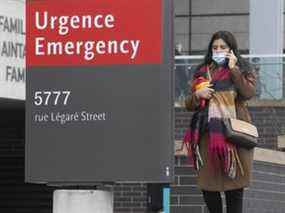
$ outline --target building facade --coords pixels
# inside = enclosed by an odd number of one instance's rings
[[[9,91],[0,97],[0,186],[0,212],[7,213],[52,213],[52,192],[61,187],[36,184],[27,184],[24,179],[25,173],[25,117],[24,98],[11,99]],[[252,184],[250,188],[246,190],[244,210],[245,213],[285,213],[285,161],[284,154],[278,144],[279,140],[284,133],[285,119],[285,105],[282,99],[277,101],[271,100],[257,100],[249,103],[249,108],[254,122],[257,126],[260,134],[259,145],[255,157]],[[174,22],[175,32],[175,44],[182,44],[182,54],[187,55],[204,54],[209,40],[213,32],[220,30],[227,30],[233,32],[237,39],[242,53],[249,53],[249,30],[250,0],[174,0],[175,16]],[[170,204],[172,213],[208,213],[203,200],[202,195],[195,183],[195,172],[184,152],[176,152],[175,163],[175,182],[170,184],[171,190]],[[99,185],[94,188],[114,191],[115,212],[152,212],[148,207],[151,202],[147,183],[118,183],[114,185]],[[175,140],[176,148],[180,146],[183,133],[188,126],[192,114],[179,105],[175,109]],[[5,5],[18,3],[19,10],[24,10],[24,0],[2,0],[0,4],[0,17],[9,16],[6,11],[1,10]],[[1,54],[0,61],[5,60],[5,67],[0,70],[3,82],[8,78],[7,66],[14,67],[19,66],[19,62],[10,62]],[[15,75],[8,83],[24,83],[21,70],[16,70]],[[7,41],[11,38],[4,33],[0,23],[0,47],[3,53],[3,41]],[[17,88],[16,93],[22,94],[23,88]],[[8,58],[15,61],[15,56]]]

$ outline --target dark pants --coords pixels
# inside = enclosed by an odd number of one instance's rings
[[[243,189],[237,189],[235,190],[225,191],[226,203],[227,209],[227,213],[242,213],[243,199]],[[207,206],[210,213],[222,213],[223,211],[223,207],[222,200],[220,192],[204,191],[203,192],[203,196]]]

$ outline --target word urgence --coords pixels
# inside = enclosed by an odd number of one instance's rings
[[[113,28],[114,26],[115,19],[113,15],[111,14],[101,15],[103,14],[76,16],[78,15],[70,16],[49,16],[47,11],[43,12],[43,16],[41,20],[41,16],[40,12],[36,11],[35,16],[35,25],[37,29],[42,30],[49,28],[53,30],[54,28],[55,30],[58,25],[58,33],[61,35],[65,35],[69,33],[70,29],[77,29],[81,28],[83,29],[87,28],[88,29],[92,28],[96,29],[107,28]]]

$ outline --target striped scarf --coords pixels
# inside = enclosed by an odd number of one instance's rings
[[[215,70],[211,76],[209,69],[205,66],[200,69],[194,76],[193,84],[198,83],[194,80],[204,78],[209,79],[215,91],[212,96],[212,98],[208,101],[205,109],[201,109],[201,103],[197,112],[193,116],[191,122],[190,130],[186,135],[188,134],[188,138],[183,140],[188,140],[189,144],[189,151],[196,169],[199,170],[203,165],[203,160],[200,154],[199,145],[201,135],[205,130],[205,126],[207,126],[208,138],[208,163],[211,163],[210,168],[216,169],[217,168],[221,168],[227,176],[233,179],[236,177],[238,168],[240,168],[241,173],[243,176],[243,169],[237,153],[236,147],[227,140],[224,133],[224,129],[223,118],[236,118],[235,100],[236,94],[234,85],[230,78],[230,72],[227,67],[221,67]]]

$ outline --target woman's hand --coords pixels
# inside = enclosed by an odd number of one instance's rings
[[[214,89],[210,88],[213,85],[211,84],[207,86],[206,86],[203,88],[196,91],[195,90],[195,94],[197,98],[210,99],[212,98],[212,94],[214,93]]]
[[[229,60],[228,64],[229,68],[229,69],[233,69],[236,65],[237,61],[237,58],[234,54],[232,49],[230,52],[226,54],[226,58],[230,59]]]

